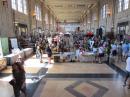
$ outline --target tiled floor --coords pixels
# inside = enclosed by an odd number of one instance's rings
[[[103,73],[101,74],[106,74],[111,73],[109,74],[113,73],[117,73],[115,71],[110,68],[106,64],[102,64],[90,63],[80,63],[74,62],[76,63],[58,63],[54,64],[53,68],[50,68],[48,71],[49,75],[51,73],[52,74],[54,73],[61,74],[61,73],[68,74],[72,73],[71,74],[73,73],[74,74],[78,74],[93,73],[91,74],[95,73],[93,74],[97,73],[95,74],[100,73],[98,74]]]
[[[122,81],[120,80],[107,79],[103,79],[103,78],[99,80],[100,79],[82,79],[82,80],[77,78],[77,79],[46,79],[46,84],[41,88],[37,90],[40,90],[34,93],[36,94],[32,97],[37,97],[37,93],[39,96],[40,97],[129,97],[130,93],[130,89],[129,91],[127,88],[122,87]],[[43,79],[42,81],[44,81]]]
[[[76,62],[66,63],[54,63],[53,65],[53,61],[52,59],[52,64],[47,64],[47,59],[45,55],[42,62],[44,63],[40,63],[39,59],[36,59],[35,56],[34,56],[25,61],[25,62],[24,66],[27,73],[27,78],[26,83],[27,81],[27,87],[28,97],[130,97],[130,90],[125,87],[122,86],[123,82],[123,80],[119,73],[115,71],[108,65],[104,63],[105,64],[89,63],[80,63]],[[1,84],[0,85],[1,97],[14,97],[13,95],[13,91],[12,86],[9,85],[8,81],[10,81],[12,77],[11,72],[11,67],[8,67],[7,69],[0,73],[0,80]]]

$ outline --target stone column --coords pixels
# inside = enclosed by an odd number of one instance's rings
[[[32,4],[32,0],[28,0],[27,4],[28,10],[28,22],[29,20],[28,28],[28,32],[32,32],[32,19],[33,11]]]
[[[50,32],[51,28],[50,20],[51,18],[51,14],[49,10],[48,11],[48,23],[49,29],[48,29]]]
[[[7,2],[2,2],[4,1],[0,0],[0,37],[14,37],[15,35],[14,31],[13,28],[14,30],[13,17],[13,11],[11,5],[11,0],[7,0]]]
[[[45,18],[46,10],[45,3],[43,1],[42,4],[42,30],[44,30],[45,32],[46,26]]]

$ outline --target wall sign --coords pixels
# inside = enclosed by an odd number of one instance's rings
[[[11,45],[13,49],[18,48],[17,38],[11,38],[10,41],[11,41]]]

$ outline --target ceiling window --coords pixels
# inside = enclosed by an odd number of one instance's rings
[[[122,6],[123,0],[119,0],[118,5],[118,12],[121,12],[122,10]]]
[[[109,6],[110,5],[106,4],[102,7],[101,12],[101,18],[106,18],[109,13],[110,15],[110,11]]]
[[[22,13],[27,14],[27,0],[11,0],[12,2],[12,9],[16,10]]]
[[[129,5],[129,0],[124,0],[123,7],[124,10],[128,9]]]
[[[42,19],[41,13],[41,9],[37,4],[35,7],[36,19],[41,21]]]
[[[129,0],[118,0],[118,12],[120,12],[129,8]]]
[[[104,5],[103,8],[103,12],[102,15],[103,13],[102,17],[105,18],[106,16],[106,5]]]
[[[12,2],[12,7],[15,11],[17,9],[16,2],[16,0],[12,0],[11,4]]]
[[[27,14],[27,1],[25,0],[23,0],[23,10],[24,14]]]
[[[23,2],[22,1],[24,0],[18,0],[18,10],[19,12],[23,12]]]

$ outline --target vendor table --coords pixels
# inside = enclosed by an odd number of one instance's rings
[[[63,53],[62,53],[54,55],[55,56],[57,56],[61,62],[62,59],[63,60],[67,61],[67,62],[75,60],[75,53],[73,52],[65,52]]]
[[[24,58],[24,52],[22,51],[18,52],[20,53],[13,54],[13,53],[6,56],[4,56],[7,60],[7,64],[10,65],[14,64],[17,60],[19,55],[23,58]]]
[[[6,56],[4,56],[7,60],[7,64],[10,65],[14,64],[17,60],[19,55],[23,58],[23,59],[28,57],[33,53],[33,49],[31,48],[27,48],[22,50],[17,53],[13,53]]]
[[[94,62],[95,58],[95,54],[92,52],[85,52],[79,56],[79,60],[82,62]]]
[[[31,48],[27,48],[22,50],[23,51],[26,58],[28,58],[31,54],[32,56],[33,50],[32,48]]]

